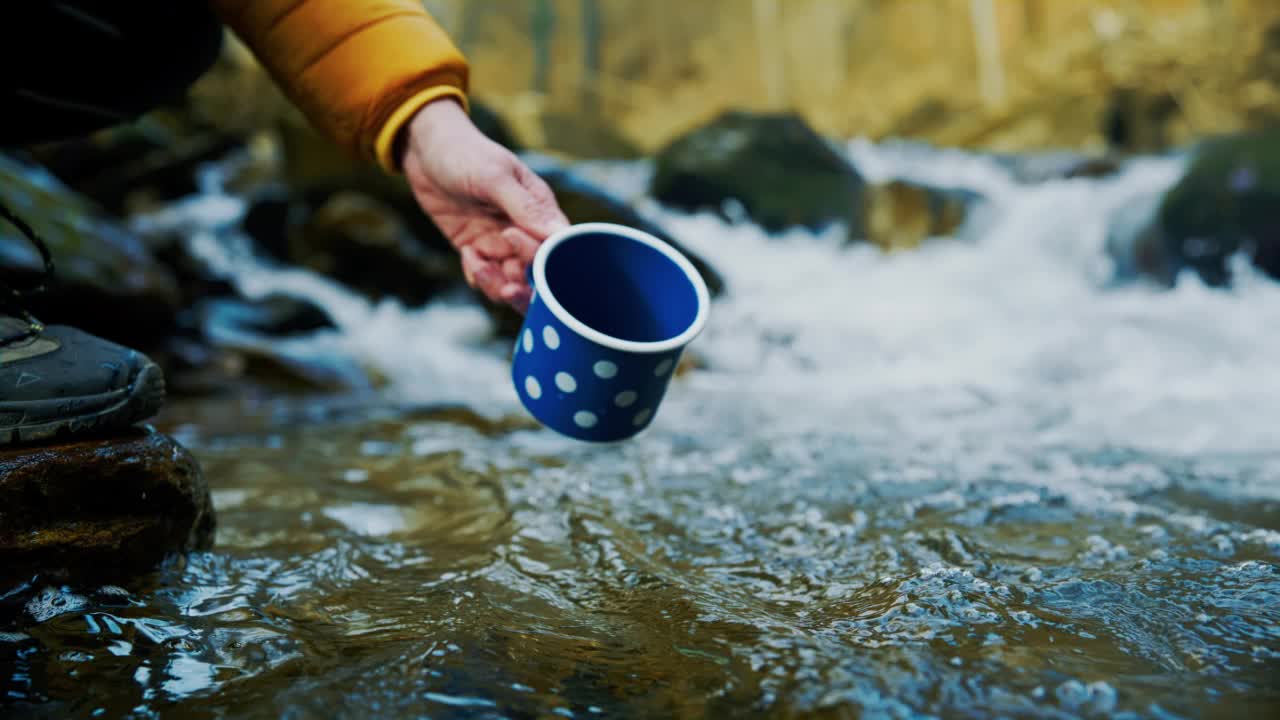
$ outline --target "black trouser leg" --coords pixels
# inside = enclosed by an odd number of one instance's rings
[[[71,138],[132,120],[157,106],[176,99],[214,63],[221,48],[222,28],[216,16],[203,0],[5,0],[0,5],[0,147],[13,147]]]

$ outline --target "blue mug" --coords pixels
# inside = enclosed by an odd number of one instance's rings
[[[701,332],[708,318],[710,299],[704,280],[687,258],[658,238],[630,227],[604,223],[583,223],[564,229],[541,243],[529,272],[534,295],[516,343],[512,364],[512,380],[524,407],[543,425],[571,438],[592,442],[612,442],[631,438],[652,423],[684,348]]]

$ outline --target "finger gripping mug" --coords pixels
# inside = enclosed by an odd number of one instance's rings
[[[534,296],[517,339],[512,365],[512,381],[525,408],[542,424],[566,436],[585,441],[608,442],[628,439],[646,428],[654,418],[684,348],[703,330],[709,311],[709,293],[701,276],[683,255],[654,236],[629,227],[605,223],[585,223],[572,226],[549,237],[538,250],[531,268]]]

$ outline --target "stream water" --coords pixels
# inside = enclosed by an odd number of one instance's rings
[[[837,232],[769,237],[748,223],[667,213],[639,195],[649,169],[644,163],[583,165],[580,170],[635,202],[722,270],[731,288],[692,350],[705,366],[677,378],[653,428],[634,441],[609,448],[575,444],[524,419],[506,374],[508,343],[487,338],[488,320],[474,305],[446,300],[417,311],[367,303],[309,273],[272,270],[249,258],[226,228],[241,209],[233,199],[209,194],[178,214],[193,225],[199,251],[253,295],[283,288],[320,302],[342,327],[287,347],[296,356],[328,358],[336,374],[374,365],[392,386],[353,397],[178,403],[161,422],[202,459],[220,518],[217,545],[130,587],[63,587],[36,581],[0,591],[0,713],[7,716],[360,717],[1274,717],[1280,714],[1280,511],[1280,286],[1242,269],[1235,290],[1209,290],[1188,277],[1174,291],[1112,286],[1104,247],[1107,223],[1146,202],[1178,176],[1178,158],[1139,160],[1113,178],[1016,185],[994,160],[959,152],[853,142],[848,150],[868,176],[914,178],[982,193],[989,201],[959,236],[888,257],[869,247],[840,247]]]

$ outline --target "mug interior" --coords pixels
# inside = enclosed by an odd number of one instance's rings
[[[550,291],[564,310],[584,325],[607,336],[630,342],[658,342],[677,337],[690,328],[698,317],[700,302],[696,287],[683,268],[661,251],[626,236],[603,232],[587,232],[563,239],[548,255],[545,262],[545,279]]]

